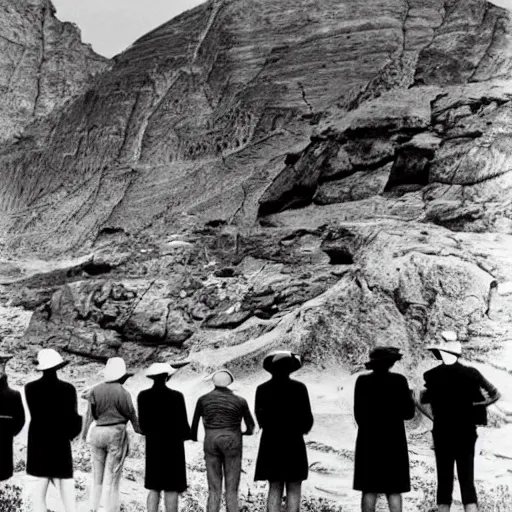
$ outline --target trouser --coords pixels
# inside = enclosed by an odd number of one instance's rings
[[[477,498],[474,480],[474,468],[475,444],[477,437],[476,430],[471,430],[467,432],[436,432],[434,428],[433,436],[436,461],[438,483],[437,496],[437,504],[451,505],[454,481],[454,465],[457,464],[457,471],[463,504],[477,503]]]
[[[205,434],[204,447],[209,493],[207,507],[207,512],[218,512],[220,508],[222,492],[223,477],[225,481],[226,497],[226,504],[227,512],[238,512],[238,491],[241,473],[243,444],[241,431],[235,431],[224,429],[206,429]]]
[[[107,512],[117,512],[119,508],[119,489],[123,466],[129,447],[126,425],[122,424],[111,426],[97,426],[92,427],[90,435],[91,453],[93,476],[93,487],[91,495],[91,507],[94,512],[98,509],[101,500],[102,492],[106,492],[105,508]]]

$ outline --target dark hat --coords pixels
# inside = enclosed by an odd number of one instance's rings
[[[369,361],[364,364],[367,369],[372,369],[376,366],[385,363],[392,364],[403,358],[399,348],[393,347],[383,346],[379,346],[374,348],[370,353],[369,357]]]
[[[263,364],[263,368],[270,373],[274,375],[276,373],[289,374],[301,368],[302,364],[301,357],[297,354],[290,351],[279,350],[269,353],[264,359]]]

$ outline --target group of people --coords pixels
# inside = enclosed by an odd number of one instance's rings
[[[59,491],[66,512],[76,512],[71,442],[85,429],[90,447],[93,479],[90,500],[90,512],[98,512],[102,499],[105,512],[117,512],[119,508],[119,487],[124,463],[129,450],[127,426],[130,422],[136,432],[146,437],[145,487],[148,491],[147,508],[149,512],[157,512],[163,496],[165,512],[177,512],[180,493],[187,489],[187,479],[184,441],[189,440],[197,441],[200,420],[204,426],[204,453],[208,485],[207,512],[220,511],[223,483],[225,488],[227,512],[238,512],[238,491],[242,469],[243,436],[254,434],[255,423],[246,400],[228,389],[234,381],[232,373],[225,369],[215,372],[211,378],[215,389],[199,398],[190,427],[183,394],[168,387],[167,382],[176,370],[168,363],[153,363],[145,374],[153,380],[153,386],[137,396],[137,411],[124,384],[133,374],[127,372],[124,360],[118,357],[109,359],[103,371],[103,381],[85,392],[92,421],[90,425],[78,414],[76,389],[72,385],[59,379],[57,372],[67,364],[55,349],[42,349],[38,354],[38,369],[42,374],[41,378],[26,385],[25,395],[30,417],[27,452],[27,474],[33,477],[32,506],[34,512],[45,512],[48,487],[52,482]],[[275,351],[264,358],[263,366],[273,377],[257,388],[255,404],[256,417],[262,433],[256,468],[255,480],[269,480],[269,512],[279,512],[286,488],[288,512],[296,512],[300,509],[301,483],[308,477],[308,464],[304,436],[313,427],[313,417],[306,385],[290,378],[290,374],[302,367],[300,357],[288,351]],[[13,439],[23,428],[25,417],[21,394],[9,387],[4,367],[11,356],[0,356],[0,481],[8,480],[13,474]]]
[[[390,371],[393,365],[403,357],[398,349],[391,347],[377,347],[370,354],[370,359],[365,365],[372,373],[359,376],[356,381],[354,403],[354,414],[358,429],[355,457],[354,488],[362,492],[362,512],[374,512],[378,495],[385,494],[391,512],[402,512],[402,493],[410,492],[410,478],[408,449],[404,421],[414,418],[416,407],[433,421],[432,431],[437,473],[437,503],[439,512],[450,512],[454,482],[454,468],[456,464],[462,500],[465,512],[474,512],[478,510],[474,476],[475,443],[477,438],[477,426],[487,424],[487,407],[501,398],[499,392],[477,369],[460,363],[462,348],[455,332],[445,331],[440,334],[442,343],[427,347],[441,364],[424,373],[424,388],[416,392],[410,389],[405,376]]]
[[[84,429],[90,444],[93,479],[90,501],[90,512],[98,512],[103,495],[105,512],[117,512],[119,508],[119,488],[124,462],[129,450],[127,425],[130,421],[135,431],[146,437],[145,487],[148,491],[147,510],[157,512],[163,496],[165,512],[177,512],[179,495],[188,488],[184,441],[197,441],[200,420],[204,425],[204,453],[208,486],[207,512],[220,511],[223,484],[227,512],[238,512],[238,491],[242,468],[243,436],[254,434],[255,423],[246,400],[229,390],[235,377],[223,368],[212,375],[213,390],[199,398],[190,427],[183,394],[168,387],[168,381],[176,370],[168,363],[153,363],[146,373],[154,385],[137,396],[137,411],[124,384],[130,375],[122,358],[109,358],[103,373],[103,381],[86,391],[92,423],[82,421],[77,408],[77,394],[74,386],[58,378],[57,371],[67,364],[54,349],[42,349],[38,355],[38,367],[43,377],[26,385],[25,396],[30,415],[26,470],[35,480],[32,498],[34,512],[46,512],[46,497],[49,484],[53,483],[59,491],[66,512],[76,512],[71,442]],[[405,376],[389,371],[402,357],[399,349],[392,347],[375,347],[365,367],[371,371],[357,378],[354,399],[354,414],[358,429],[355,456],[354,489],[362,492],[361,512],[374,512],[378,495],[386,494],[391,512],[402,512],[402,493],[410,491],[409,457],[404,421],[414,418],[416,407],[433,420],[433,437],[438,480],[437,500],[439,512],[448,512],[451,506],[455,463],[457,468],[465,512],[476,512],[477,502],[474,480],[474,453],[477,426],[487,424],[486,407],[500,398],[499,392],[475,368],[460,364],[461,346],[453,332],[442,332],[442,343],[429,348],[441,364],[424,374],[425,388],[419,392],[411,391]],[[287,512],[299,512],[302,482],[308,478],[308,460],[304,438],[314,425],[307,387],[289,376],[303,365],[300,356],[289,351],[275,351],[264,357],[263,366],[272,377],[256,389],[255,415],[262,432],[256,464],[255,480],[269,481],[267,512],[280,512],[285,492]],[[0,356],[0,482],[13,476],[13,438],[23,429],[25,414],[20,393],[9,387],[5,370],[9,356]]]

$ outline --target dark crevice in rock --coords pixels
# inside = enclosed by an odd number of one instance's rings
[[[354,262],[353,257],[350,251],[347,247],[340,246],[336,247],[327,247],[322,250],[328,255],[330,259],[329,263],[332,265],[352,265]]]

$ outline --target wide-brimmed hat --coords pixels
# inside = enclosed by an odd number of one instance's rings
[[[153,363],[146,372],[146,376],[149,378],[154,378],[160,376],[170,376],[176,372],[177,370],[168,363]]]
[[[134,375],[128,372],[127,373],[125,361],[120,357],[113,357],[108,359],[105,367],[102,372],[105,382],[114,382],[119,380],[125,377],[127,378]]]
[[[225,369],[216,371],[211,378],[214,385],[216,387],[224,388],[230,386],[234,381],[234,377],[230,371]]]
[[[427,349],[433,352],[435,356],[439,359],[439,351],[441,351],[454,355],[458,357],[462,355],[462,347],[460,342],[456,341],[447,341],[440,344],[428,346]]]
[[[38,352],[37,359],[38,364],[36,368],[37,370],[42,371],[53,369],[57,370],[67,365],[69,361],[65,361],[59,353],[55,350],[50,348],[45,348],[47,349],[42,349]]]
[[[284,350],[278,350],[270,353],[263,359],[263,368],[271,374],[280,373],[287,373],[289,374],[296,371],[302,367],[302,361],[299,355],[290,351]]]
[[[402,359],[402,355],[399,348],[387,346],[379,346],[372,349],[369,355],[369,360],[365,364],[366,369],[372,369],[376,366],[384,364],[393,364],[398,361]]]

